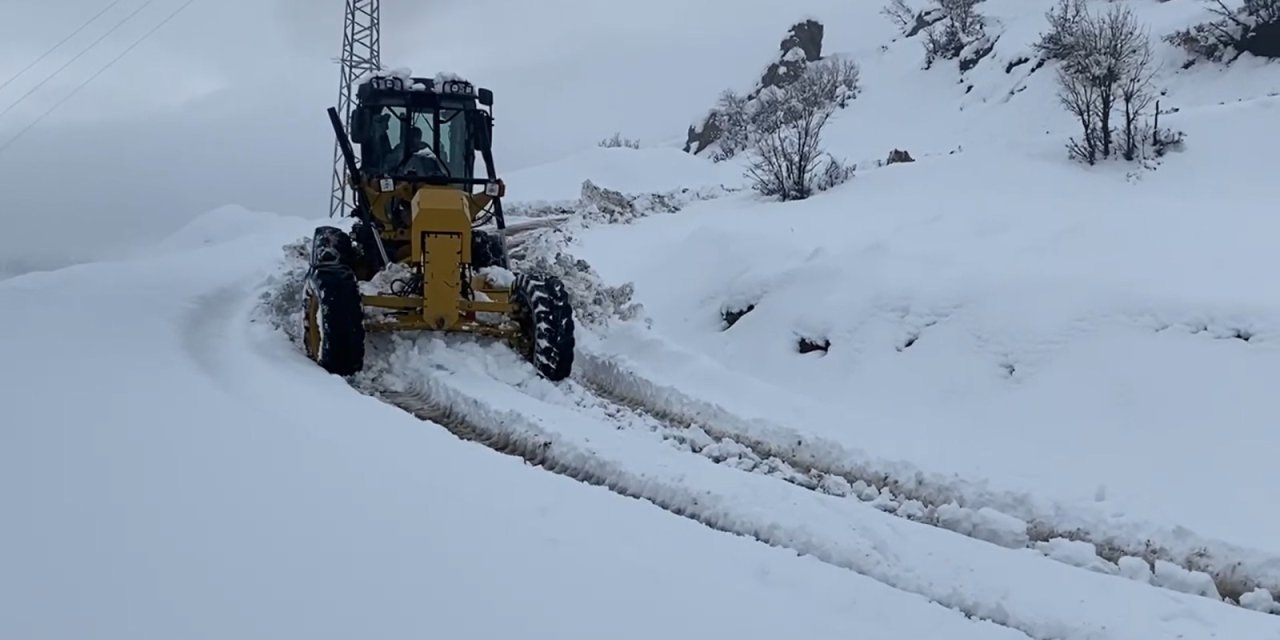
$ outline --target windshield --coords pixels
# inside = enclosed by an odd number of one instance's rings
[[[373,174],[439,176],[458,178],[469,178],[470,143],[464,110],[443,108],[437,110],[411,111],[403,107],[383,106],[373,113],[370,141],[361,148],[366,170]]]

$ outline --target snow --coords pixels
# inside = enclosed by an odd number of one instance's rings
[[[1073,126],[1055,103],[1051,73],[1004,72],[1006,63],[1027,51],[1042,25],[1045,3],[990,2],[985,10],[1000,17],[1002,34],[993,53],[956,86],[957,68],[941,63],[922,73],[918,40],[901,40],[875,55],[860,55],[865,91],[830,124],[827,144],[836,155],[866,161],[905,147],[918,162],[862,169],[850,183],[807,201],[776,205],[744,192],[622,227],[595,226],[575,232],[573,252],[613,283],[632,282],[654,328],[616,330],[601,347],[648,377],[751,418],[760,418],[846,449],[850,460],[910,476],[933,477],[955,497],[1063,531],[1082,529],[1133,554],[1149,539],[1183,562],[1207,546],[1209,567],[1229,574],[1238,560],[1273,589],[1280,586],[1280,517],[1241,505],[1274,504],[1280,495],[1262,476],[1279,444],[1267,418],[1279,409],[1267,384],[1280,373],[1276,349],[1279,292],[1269,279],[1248,276],[1275,272],[1272,167],[1247,151],[1276,127],[1280,68],[1249,62],[1225,71],[1202,65],[1178,71],[1182,53],[1163,47],[1162,110],[1161,124],[1188,132],[1188,150],[1165,158],[1155,170],[1130,171],[1113,164],[1087,169],[1066,163],[1063,145]],[[1153,33],[1193,19],[1185,3],[1165,3],[1152,10]],[[805,356],[795,353],[798,337],[830,339],[829,353]],[[755,307],[726,332],[720,312]],[[826,51],[865,50],[867,43],[836,39]]]
[[[1167,593],[1136,582],[1078,569],[1018,550],[1004,548],[883,513],[870,505],[813,492],[771,479],[766,471],[746,472],[732,464],[711,464],[687,455],[673,455],[670,444],[655,436],[653,418],[607,405],[578,385],[553,385],[537,378],[504,347],[476,342],[426,337],[396,341],[383,368],[362,374],[363,384],[394,389],[426,386],[430,397],[460,411],[463,420],[483,425],[506,441],[526,441],[541,450],[549,468],[566,469],[627,495],[646,499],[717,528],[750,536],[846,568],[903,591],[919,594],[970,616],[988,619],[1036,638],[1068,637],[1125,638],[1146,635],[1157,637],[1209,637],[1217,633],[1266,637],[1280,632],[1274,620],[1194,595]]]
[[[1151,571],[1141,559],[1129,556],[1120,559],[1116,566],[1098,556],[1096,546],[1087,542],[1062,538],[1054,538],[1044,542],[1035,543],[1035,548],[1047,556],[1071,565],[1108,574],[1120,573],[1137,580],[1148,582],[1140,570],[1145,570],[1147,575]],[[1141,565],[1141,569],[1132,562]]]
[[[0,402],[12,420],[0,434],[0,495],[7,521],[0,548],[0,635],[7,637],[316,637],[423,635],[497,637],[646,638],[688,634],[767,638],[795,632],[828,637],[868,624],[887,634],[927,638],[1018,638],[1016,633],[962,617],[920,598],[826,564],[710,530],[637,501],[626,500],[455,440],[440,429],[351,390],[341,379],[325,375],[257,317],[258,294],[274,284],[283,244],[303,235],[317,222],[259,215],[265,229],[178,254],[22,276],[0,283],[0,333],[24,339],[0,341],[0,362],[8,363]],[[65,300],[97,310],[103,323],[67,313]],[[225,211],[201,226],[220,227]]]
[[[544,152],[618,131],[663,143],[638,149],[583,147],[559,160],[507,174],[519,258],[557,271],[580,306],[574,378],[552,385],[503,344],[435,335],[370,338],[369,370],[348,381],[323,374],[295,344],[300,241],[331,220],[286,218],[230,205],[205,214],[162,242],[129,258],[0,280],[0,402],[0,495],[8,523],[0,537],[0,635],[7,637],[683,637],[1088,638],[1279,639],[1280,521],[1269,508],[1280,496],[1268,476],[1279,442],[1268,417],[1280,411],[1269,382],[1280,376],[1280,289],[1274,282],[1274,170],[1258,146],[1276,134],[1280,67],[1247,58],[1230,67],[1180,67],[1184,54],[1161,44],[1162,125],[1188,132],[1186,149],[1150,167],[1070,165],[1062,145],[1075,126],[1055,102],[1052,69],[1010,64],[1030,53],[1049,0],[986,0],[993,51],[963,76],[953,60],[923,71],[919,39],[895,38],[877,3],[753,1],[732,6],[736,26],[708,39],[708,18],[722,19],[727,4],[626,3],[561,52],[524,44],[561,39],[543,16],[603,10],[580,0],[558,0],[505,13],[520,33],[490,35],[523,54],[494,73],[467,73],[507,95],[502,123]],[[741,160],[717,164],[675,148],[722,88],[751,86],[790,23],[809,16],[827,22],[824,55],[849,55],[862,65],[862,91],[826,130],[828,150],[860,166],[852,181],[801,203],[770,203],[745,189]],[[1157,35],[1207,17],[1195,2],[1134,7]],[[563,136],[541,120],[532,93],[581,119]],[[878,167],[890,149],[907,149],[917,162]],[[831,341],[826,353],[797,354],[800,338]],[[600,38],[614,41],[587,57],[573,53]],[[726,329],[723,312],[752,309]],[[491,268],[490,281],[510,282],[512,272]]]

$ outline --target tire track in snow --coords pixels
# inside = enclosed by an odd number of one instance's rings
[[[768,423],[749,422],[714,405],[653,382],[604,357],[578,351],[573,378],[600,398],[654,418],[674,432],[696,433],[681,440],[694,443],[690,450],[723,464],[723,445],[745,450],[760,463],[755,468],[742,470],[774,476],[809,490],[839,496],[853,496],[885,512],[1009,548],[1025,548],[1040,551],[1049,558],[1084,569],[1130,578],[1160,588],[1199,596],[1240,607],[1239,598],[1264,583],[1250,572],[1244,561],[1218,557],[1207,563],[1205,555],[1178,557],[1149,543],[1137,549],[1080,529],[1063,530],[1052,523],[1034,518],[1027,522],[997,508],[968,499],[950,486],[931,482],[918,471],[912,478],[898,478],[892,470],[851,461],[840,446]],[[1101,562],[1089,567],[1069,561],[1073,554],[1055,555],[1055,538],[1092,544]],[[1168,563],[1177,568],[1161,567],[1167,573],[1180,570],[1208,576],[1223,599],[1196,586],[1194,578],[1180,580],[1178,574],[1164,578],[1164,584],[1151,583],[1157,562]],[[696,444],[702,438],[718,446],[714,449]],[[1268,589],[1273,598],[1280,598],[1275,584]],[[1148,569],[1135,571],[1135,560],[1144,563]]]
[[[230,329],[234,324],[235,315],[243,308],[247,287],[245,282],[237,282],[214,290],[195,298],[192,305],[184,314],[185,321],[181,326],[183,344],[192,359],[209,377],[214,384],[228,393],[236,393],[240,388],[240,378],[232,363],[228,362],[225,347],[226,338]]]
[[[544,429],[519,413],[499,410],[425,375],[405,384],[381,379],[352,381],[353,386],[361,392],[381,400],[423,420],[440,425],[460,439],[473,442],[585,484],[606,488],[621,496],[643,500],[669,512],[721,532],[750,538],[770,546],[787,549],[862,575],[895,589],[918,595],[935,604],[954,610],[971,620],[990,623],[1016,631],[1033,640],[1060,640],[1060,634],[1046,635],[1033,625],[1021,624],[1000,605],[977,601],[956,590],[931,585],[924,587],[894,575],[860,554],[846,554],[816,541],[803,527],[744,514],[716,495],[631,472]]]

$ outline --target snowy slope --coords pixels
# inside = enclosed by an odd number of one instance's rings
[[[863,66],[865,92],[833,121],[827,139],[831,151],[857,161],[883,158],[892,147],[909,149],[918,162],[863,170],[851,183],[805,202],[772,205],[744,193],[631,225],[580,230],[573,251],[614,283],[631,281],[655,324],[649,338],[620,332],[606,348],[650,377],[749,416],[758,416],[837,443],[860,461],[958,478],[958,500],[982,495],[1013,513],[1137,551],[1150,543],[1221,575],[1244,570],[1273,589],[1280,586],[1280,520],[1266,508],[1280,497],[1265,476],[1278,445],[1269,418],[1278,409],[1268,382],[1279,372],[1277,288],[1264,274],[1276,271],[1273,166],[1247,151],[1280,132],[1280,67],[1246,59],[1227,70],[1201,65],[1179,71],[1182,53],[1160,43],[1162,102],[1162,124],[1188,132],[1188,149],[1164,158],[1155,171],[1111,164],[1088,169],[1067,163],[1062,145],[1074,126],[1055,104],[1052,73],[1005,65],[1029,52],[1049,3],[989,1],[982,11],[998,18],[1000,38],[991,56],[961,79],[953,62],[922,71],[919,41],[904,39],[868,55],[868,42],[831,29],[829,51],[853,53]],[[1206,17],[1196,2],[1134,4],[1157,36]],[[827,354],[797,354],[800,337],[832,343]],[[721,311],[755,308],[726,331]]]

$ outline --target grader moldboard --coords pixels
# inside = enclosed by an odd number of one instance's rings
[[[355,196],[351,232],[325,225],[316,229],[304,289],[304,344],[307,355],[330,373],[347,376],[363,369],[366,331],[423,331],[464,332],[504,339],[546,379],[561,381],[571,373],[575,343],[573,314],[564,284],[552,275],[514,274],[509,270],[502,203],[506,185],[496,177],[491,148],[493,93],[454,76],[428,78],[376,74],[360,81],[348,136],[335,108],[327,109]],[[360,282],[372,282],[381,272],[391,283],[370,296],[361,292]],[[485,176],[474,177],[477,154],[483,162]],[[496,230],[492,233],[479,229],[492,221]],[[360,145],[359,164],[351,144]]]

